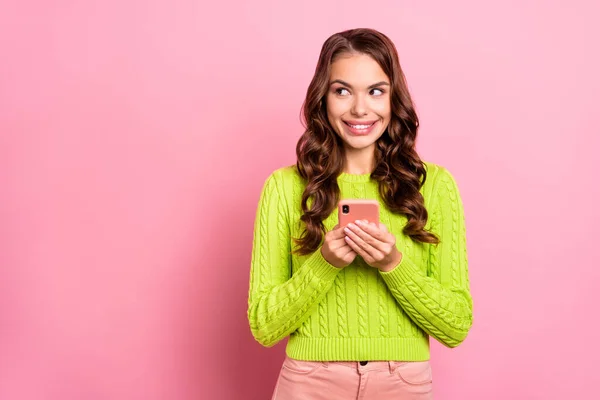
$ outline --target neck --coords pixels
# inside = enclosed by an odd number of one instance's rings
[[[345,159],[344,172],[355,175],[370,174],[375,167],[374,146],[370,146],[367,148],[358,150],[345,148]]]

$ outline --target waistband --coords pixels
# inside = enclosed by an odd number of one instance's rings
[[[286,348],[286,354],[292,358],[298,360],[322,361],[327,360],[338,361],[355,360],[380,361],[391,360],[414,361],[424,361],[430,359],[428,337],[403,338],[399,337],[391,338],[312,338],[295,335],[291,335]]]
[[[346,367],[356,371],[361,374],[368,371],[388,371],[392,374],[400,366],[413,363],[429,363],[429,360],[423,361],[367,361],[368,360],[360,361],[314,361],[298,360],[288,356],[286,358],[295,360],[297,362],[314,364],[316,363],[321,364],[326,368],[338,366]]]

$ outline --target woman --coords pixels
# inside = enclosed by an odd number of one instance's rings
[[[297,146],[297,164],[274,171],[265,182],[259,203],[255,225],[250,282],[248,317],[253,335],[263,346],[270,347],[289,336],[285,358],[272,399],[431,399],[433,394],[431,368],[429,362],[429,335],[449,347],[456,347],[464,340],[472,324],[472,301],[469,287],[463,207],[455,179],[445,168],[421,160],[415,150],[418,121],[394,45],[386,35],[370,29],[356,29],[334,34],[324,43],[303,108],[306,129]],[[377,199],[380,204],[380,223],[359,221],[346,227],[338,227],[337,202],[348,198]]]

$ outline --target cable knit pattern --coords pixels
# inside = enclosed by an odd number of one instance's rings
[[[335,284],[336,302],[337,318],[339,337],[348,337],[347,321],[346,314],[347,316],[346,302],[345,285],[344,278],[343,280],[344,275],[340,273],[340,276],[336,279]]]
[[[360,265],[357,269],[357,291],[358,305],[357,303],[358,310],[357,317],[358,319],[359,335],[363,337],[367,335],[367,319],[366,319],[368,311],[367,308],[367,285],[366,269],[369,266]]]
[[[429,259],[430,263],[429,263],[428,267],[435,265],[434,266],[439,264],[438,256],[438,252],[434,246],[429,246]],[[438,226],[440,221],[439,217],[439,213],[437,209],[433,209],[430,213],[431,222],[432,226]],[[433,278],[439,281],[440,278],[439,273],[439,269],[434,269],[428,268],[428,274]]]
[[[329,336],[329,329],[327,321],[327,316],[326,303],[327,302],[323,301],[319,304],[319,324],[320,332],[319,332],[321,336],[325,337]]]
[[[378,300],[379,325],[379,332],[382,337],[388,337],[388,317],[387,304],[386,293],[387,289],[383,280],[380,276],[377,277],[378,289],[377,293],[378,297],[377,302]]]
[[[462,279],[467,273],[467,256],[458,256],[466,253],[465,226],[463,208],[456,182],[448,171],[441,169],[437,172],[439,176],[433,189],[434,195],[432,207],[439,219],[432,226],[432,230],[440,236],[441,243],[430,250],[429,264],[430,276],[424,275],[414,261],[408,258],[402,260],[399,266],[391,272],[382,274],[394,296],[419,327],[447,346],[454,347],[460,344],[465,338],[472,324],[472,300],[469,290],[468,279]]]
[[[381,203],[381,219],[396,237],[398,249],[403,253],[402,261],[390,272],[378,272],[358,258],[345,269],[335,268],[324,259],[320,250],[304,257],[292,253],[293,239],[302,233],[299,204],[304,185],[293,166],[282,168],[272,173],[265,182],[259,201],[255,220],[248,303],[248,316],[251,330],[257,341],[266,346],[272,346],[288,336],[287,354],[292,358],[308,360],[393,360],[416,361],[429,359],[429,335],[449,347],[455,347],[465,339],[472,324],[472,302],[469,285],[464,214],[461,200],[455,180],[445,168],[427,162],[428,179],[421,189],[430,216],[429,227],[442,239],[439,245],[415,243],[402,233],[407,217],[390,213],[379,196],[377,185],[368,175],[339,175],[338,181],[342,198],[375,198]],[[329,231],[337,222],[337,210],[323,222]]]

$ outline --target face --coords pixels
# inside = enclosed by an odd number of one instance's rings
[[[332,63],[329,84],[329,89],[326,97],[327,113],[329,122],[343,141],[347,150],[373,150],[375,143],[387,128],[391,117],[390,80],[375,60],[368,55],[360,54],[349,54],[342,56]]]

